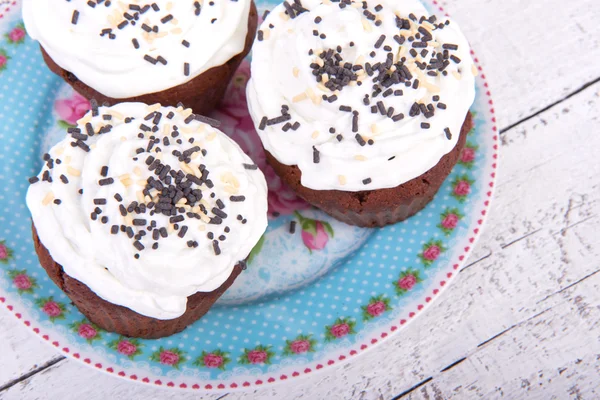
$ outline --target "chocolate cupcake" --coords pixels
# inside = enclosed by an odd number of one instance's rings
[[[23,17],[29,35],[40,43],[44,59],[51,70],[60,76],[84,97],[111,105],[123,102],[159,103],[174,106],[181,101],[197,113],[206,114],[218,105],[236,69],[250,50],[257,28],[257,13],[253,0],[216,0],[205,2],[156,0],[148,3],[74,0],[70,2],[46,0],[24,0]]]
[[[79,121],[77,128],[69,128],[68,136],[44,155],[44,167],[38,176],[32,178],[26,201],[32,215],[34,242],[41,264],[53,280],[89,320],[104,329],[132,337],[155,338],[167,336],[180,331],[201,317],[233,282],[245,266],[245,260],[267,227],[267,192],[265,178],[255,165],[231,139],[210,125],[213,121],[196,115],[189,109],[145,105],[141,103],[122,103],[115,106],[94,108]]]
[[[457,161],[472,123],[468,113],[475,96],[475,69],[467,40],[454,21],[429,14],[419,0],[340,1],[303,0],[278,6],[269,14],[260,28],[254,48],[248,94],[249,108],[270,163],[285,182],[307,201],[343,222],[360,226],[382,226],[403,220],[419,211],[431,200]]]

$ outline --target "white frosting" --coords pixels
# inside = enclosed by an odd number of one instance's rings
[[[200,15],[196,15],[193,0],[111,1],[109,7],[105,7],[106,1],[91,8],[86,0],[24,0],[23,15],[28,34],[40,43],[53,60],[62,68],[75,74],[79,80],[101,93],[114,98],[124,98],[158,92],[183,84],[211,68],[221,65],[244,50],[251,0],[214,0],[196,2],[202,3]],[[130,23],[120,30],[118,26],[122,21],[128,21],[124,13],[135,16],[136,10],[129,9],[129,4],[141,6],[156,4],[160,11],[156,11],[151,7],[139,17],[134,26]],[[154,65],[143,58],[147,54],[155,59],[161,56],[168,62],[165,66],[160,61]],[[144,23],[151,28],[158,27],[158,32],[147,33],[143,28]],[[113,39],[107,34],[101,36],[102,29],[112,29]],[[184,63],[189,63],[189,76],[184,75]],[[75,10],[79,13],[76,24],[71,23]],[[160,20],[169,15],[174,18],[165,23]],[[132,39],[138,39],[139,49],[134,48]],[[185,39],[191,46],[185,47],[182,43]]]
[[[31,185],[26,200],[40,239],[54,260],[62,266],[67,274],[85,284],[100,297],[112,303],[127,307],[140,314],[159,319],[172,319],[182,315],[186,308],[187,297],[197,292],[209,292],[219,287],[230,275],[235,265],[246,258],[267,227],[267,186],[262,172],[243,165],[254,163],[231,139],[211,126],[195,120],[186,125],[184,118],[192,111],[165,107],[150,107],[141,103],[122,103],[111,108],[99,107],[99,115],[91,118],[91,111],[79,123],[79,128],[85,133],[85,122],[90,120],[96,132],[107,123],[113,126],[110,132],[91,136],[84,143],[92,149],[88,152],[70,144],[76,140],[69,135],[49,151],[54,165],[48,172],[52,182],[42,179],[49,166],[44,167],[39,176],[40,181]],[[185,217],[176,231],[168,216],[160,214],[151,215],[149,208],[142,214],[130,213],[123,217],[118,205],[127,207],[134,201],[147,204],[151,197],[143,198],[144,183],[151,176],[158,179],[145,162],[151,154],[173,169],[201,176],[197,168],[201,164],[205,165],[214,187],[210,190],[207,183],[191,184],[191,189],[201,189],[203,197],[200,203],[208,209],[208,216],[204,215],[197,204],[194,208],[178,203],[188,212],[197,212],[203,219]],[[147,231],[139,241],[145,247],[141,251],[133,245],[135,239],[122,232],[111,234],[111,226],[122,224],[132,228],[134,232]],[[147,132],[140,138],[140,125],[154,126],[151,120],[143,120],[153,108],[162,113],[157,132]],[[223,211],[227,215],[221,224],[208,223],[219,198],[223,203]],[[172,151],[182,152],[195,146],[206,150],[206,155],[199,151],[193,153],[185,166]],[[153,240],[153,232],[145,228],[154,220],[157,228],[168,228],[168,237]],[[114,184],[100,185],[102,166],[108,166],[108,177],[114,179]],[[151,134],[160,140],[150,152],[135,153],[139,148],[147,149]],[[94,221],[91,216],[97,206],[103,211]],[[146,219],[144,226],[134,226],[133,219]],[[174,139],[171,135],[175,124],[181,133]],[[184,225],[189,229],[182,239],[178,235]],[[219,240],[220,255],[216,254],[213,241]],[[231,196],[245,196],[245,201],[232,201]],[[106,205],[96,205],[94,199],[106,199]],[[157,190],[151,189],[152,201],[157,201]],[[103,120],[103,114],[112,114],[112,121]],[[135,117],[130,123],[124,123],[123,117]],[[188,241],[197,241],[197,247],[188,247]],[[171,120],[166,117],[171,110],[176,114]],[[114,198],[116,192],[122,196],[122,203]],[[164,136],[169,137],[170,145],[164,146]],[[62,182],[61,174],[68,178],[68,183]],[[214,240],[207,237],[208,232],[213,232]],[[101,217],[108,217],[108,222],[103,224]],[[158,242],[157,250],[151,247]],[[240,222],[238,215],[246,219]]]
[[[302,186],[317,190],[359,191],[395,187],[422,174],[437,164],[441,158],[455,147],[463,122],[475,96],[474,69],[469,43],[453,20],[441,30],[429,25],[433,40],[428,42],[426,57],[417,56],[416,60],[429,62],[433,51],[440,50],[442,44],[457,44],[459,49],[448,53],[461,59],[460,64],[450,60],[446,75],[430,76],[415,65],[415,59],[410,53],[412,43],[406,40],[402,46],[392,37],[399,35],[407,38],[416,34],[419,24],[410,20],[412,30],[398,29],[395,15],[407,20],[412,12],[418,18],[430,16],[419,0],[367,0],[368,10],[382,22],[378,27],[363,14],[362,2],[357,2],[340,9],[339,3],[317,0],[302,0],[302,6],[308,10],[291,19],[284,14],[285,9],[282,4],[272,11],[261,26],[262,38],[254,43],[251,72],[252,77],[247,88],[250,111],[264,146],[279,162],[288,165],[297,165],[302,173]],[[406,66],[421,83],[416,91],[402,83],[390,86],[395,90],[403,90],[403,95],[385,97],[381,94],[371,100],[369,106],[362,103],[366,94],[372,96],[375,75],[357,72],[362,85],[352,84],[335,91],[338,99],[332,103],[321,99],[323,95],[331,96],[335,93],[318,83],[310,64],[323,62],[317,55],[341,45],[343,62],[363,65],[385,63],[388,51],[383,48],[390,45],[394,63],[406,56]],[[283,132],[284,124],[275,124],[259,130],[262,117],[275,118],[280,116],[282,104],[289,106],[290,123],[299,122],[301,127]],[[435,115],[428,119],[422,114],[410,118],[409,111],[416,101],[435,106]],[[394,107],[393,116],[403,112],[405,118],[396,122],[378,112],[373,114],[370,108],[382,100],[386,109]],[[343,105],[359,112],[358,132],[352,131],[353,113],[338,110]],[[431,98],[437,94],[448,109],[442,111]],[[361,146],[355,138],[356,132],[366,141],[372,139],[374,144]],[[374,47],[381,35],[387,36],[378,49]],[[448,127],[453,137],[448,141],[444,129]],[[318,152],[320,160],[314,163],[314,148]],[[429,129],[421,129],[421,122],[430,124]],[[444,23],[447,19],[440,17],[434,24]],[[340,143],[335,136],[340,134],[344,137]],[[374,9],[378,4],[384,7],[378,12]],[[314,22],[317,17],[323,20],[319,23]],[[369,53],[376,50],[374,59]],[[316,29],[319,36],[312,34]],[[335,133],[329,131],[333,126]]]

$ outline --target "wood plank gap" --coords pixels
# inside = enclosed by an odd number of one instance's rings
[[[488,254],[482,257],[467,265],[460,270],[460,272],[462,272],[474,265],[490,257],[490,256],[494,253],[490,250]]]
[[[60,356],[50,360],[44,364],[38,367],[27,373],[22,375],[17,378],[10,381],[0,387],[0,395],[4,391],[25,380],[30,378],[35,375],[45,370],[62,361],[67,357],[64,356]]]
[[[430,377],[424,380],[395,397],[391,400],[397,400],[403,397],[422,386],[427,383],[433,379],[434,378]]]
[[[596,83],[600,82],[600,77],[599,77],[585,84],[581,87],[555,102],[554,102],[542,109],[512,124],[507,127],[500,129],[499,133],[502,134],[529,120],[530,120],[556,106],[560,104],[583,91]]]
[[[597,270],[587,275],[567,286],[553,293],[548,295],[542,299],[536,302],[536,304],[538,304],[557,294],[561,293],[580,283],[589,278],[600,272],[600,269]]]
[[[513,325],[497,334],[486,340],[478,345],[477,344],[477,348],[479,348],[487,344],[508,332],[509,331],[517,327],[526,323],[531,320],[536,318],[552,309],[552,307],[550,307],[532,316]]]
[[[460,359],[447,366],[440,371],[440,372],[444,372],[449,370],[454,367],[458,365],[467,359],[467,357],[464,357]]]
[[[553,237],[554,236],[558,234],[560,234],[563,236],[565,236],[567,230],[569,230],[569,229],[585,222],[591,219],[596,217],[596,215],[591,215],[591,216],[567,226],[568,227],[563,228],[558,232],[554,233]]]
[[[534,231],[524,235],[506,244],[501,245],[501,248],[504,249],[532,235],[541,231],[541,228]]]

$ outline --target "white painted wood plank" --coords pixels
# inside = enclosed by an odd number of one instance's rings
[[[0,313],[0,358],[2,366],[0,369],[0,386],[8,382],[34,370],[48,361],[61,357],[55,350],[45,345],[40,346],[42,343],[32,332],[27,330],[22,324],[18,323],[14,316],[3,310]]]
[[[398,336],[362,356],[354,362],[287,386],[254,392],[228,395],[230,399],[271,398],[391,398],[430,376],[434,379],[413,397],[439,394],[443,396],[500,395],[494,390],[498,385],[508,398],[528,393],[543,397],[555,389],[566,395],[572,386],[588,395],[594,388],[598,362],[590,356],[599,353],[600,323],[598,313],[600,273],[577,282],[600,269],[600,239],[594,230],[600,220],[600,167],[595,152],[600,146],[600,137],[593,128],[600,118],[600,83],[561,105],[504,134],[497,196],[487,228],[472,260],[492,253],[489,257],[466,269],[436,304]],[[117,380],[70,361],[66,361],[6,391],[8,398],[34,399],[49,391],[56,397],[77,393],[99,399],[111,395],[130,398],[163,398],[171,393]],[[466,356],[466,361],[444,373],[440,373],[441,369]],[[91,380],[104,392],[88,393]],[[477,346],[507,329],[511,330],[481,347]],[[529,387],[520,388],[525,380],[530,382]],[[568,372],[558,373],[558,368],[567,368]],[[180,398],[195,398],[191,393]],[[529,234],[525,239],[510,243]]]
[[[560,299],[556,305],[517,326],[490,343],[474,350],[465,361],[438,376],[409,395],[407,399],[428,399],[432,398],[459,399],[470,397],[493,399],[504,397],[510,399],[532,396],[545,399],[562,399],[570,397],[595,399],[600,397],[600,341],[598,336],[600,332],[600,280],[599,272],[581,283],[557,295]]]
[[[500,128],[506,127],[562,98],[579,88],[585,83],[600,78],[600,26],[597,22],[600,14],[597,0],[553,0],[535,1],[513,0],[451,0],[440,2],[457,21],[479,56],[485,61],[485,72],[491,86]]]

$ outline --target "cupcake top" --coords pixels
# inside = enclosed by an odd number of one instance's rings
[[[248,26],[248,19],[251,0],[170,1],[164,0],[143,1],[79,0],[64,1],[48,0],[24,0],[23,15],[27,31],[32,38],[39,41],[43,48],[60,67],[75,74],[78,79],[104,95],[115,98],[124,98],[162,91],[183,84],[211,68],[221,65],[244,50]]]
[[[279,5],[266,18],[260,29],[253,49],[252,76],[247,89],[251,114],[265,148],[282,164],[298,166],[302,173],[301,185],[316,190],[362,191],[395,187],[419,176],[437,164],[441,158],[455,147],[464,120],[475,95],[474,77],[476,73],[467,41],[455,22],[430,15],[418,0],[379,0],[331,2],[327,0],[305,0]]]
[[[193,114],[190,109],[146,105],[141,103],[123,103],[112,107],[93,107],[44,158],[44,167],[37,177],[32,178],[26,200],[40,239],[54,260],[62,266],[68,275],[84,283],[100,297],[112,303],[127,307],[140,314],[159,319],[173,319],[185,313],[188,295],[215,290],[229,277],[235,265],[244,261],[267,227],[267,189],[263,174],[239,146],[224,134],[203,121],[211,121]]]

